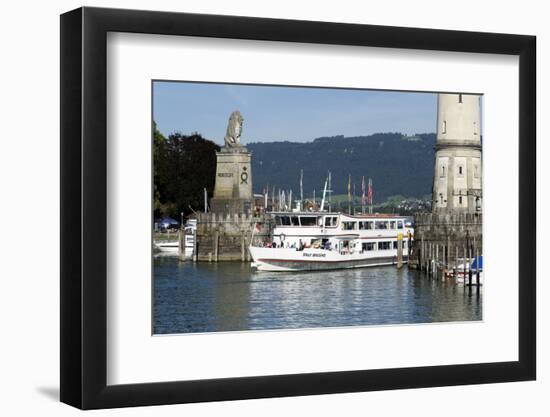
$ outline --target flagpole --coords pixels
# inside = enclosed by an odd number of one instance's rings
[[[351,214],[351,176],[352,175],[348,174],[348,214],[352,215]]]
[[[301,169],[300,174],[300,209],[303,210],[303,169]]]
[[[373,210],[373,193],[372,180],[373,179],[369,178],[368,189],[368,195],[369,209],[369,213],[372,214]]]
[[[290,189],[289,194],[289,208],[290,210],[288,211],[292,211],[292,189]]]
[[[363,175],[362,177],[361,188],[362,192],[361,201],[361,208],[362,214],[365,214],[365,180]]]
[[[353,215],[355,215],[355,183],[353,183],[353,193],[352,206],[353,210],[352,211]]]

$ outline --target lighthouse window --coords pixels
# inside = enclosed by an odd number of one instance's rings
[[[463,166],[458,166],[458,175],[461,176],[463,175]]]
[[[464,102],[462,100],[462,94],[459,94],[459,98],[458,102],[460,103]]]
[[[441,166],[441,177],[445,177],[445,166]]]
[[[443,123],[443,132],[441,133],[445,134],[447,133],[446,130],[446,125],[447,127],[446,120],[444,120]]]
[[[462,196],[459,196],[459,205],[462,205]]]

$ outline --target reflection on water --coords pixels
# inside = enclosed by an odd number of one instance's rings
[[[335,271],[292,273],[254,272],[247,263],[180,263],[174,258],[154,258],[154,333],[159,334],[271,329],[335,327],[362,325],[418,323],[482,320],[482,294],[475,287],[470,291],[462,286],[449,283],[431,281],[406,268],[399,270],[392,266]]]

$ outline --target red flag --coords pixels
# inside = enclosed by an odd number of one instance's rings
[[[368,200],[368,204],[372,204],[373,198],[373,191],[372,182],[371,178],[369,178],[368,185],[368,197],[367,195]]]
[[[362,191],[362,195],[361,199],[362,205],[365,205],[366,198],[365,193],[365,179],[363,175],[362,180],[361,187]]]

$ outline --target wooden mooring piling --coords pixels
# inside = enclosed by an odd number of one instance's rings
[[[463,213],[457,214],[437,214],[428,213],[415,215],[415,239],[408,267],[418,269],[430,280],[454,280],[454,282],[462,282],[469,287],[482,285],[481,275],[482,269],[480,262],[483,253],[482,248],[482,214]]]
[[[481,250],[472,244],[456,245],[448,246],[430,242],[421,241],[418,245],[417,263],[411,262],[411,267],[415,267],[423,273],[430,279],[454,279],[460,281],[461,277],[466,285],[470,285],[481,286],[481,281],[480,276],[481,272],[480,263],[480,258]]]

